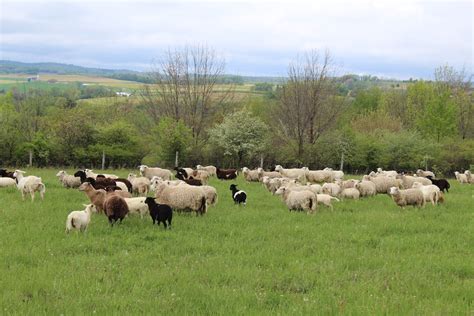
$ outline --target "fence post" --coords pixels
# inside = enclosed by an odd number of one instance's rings
[[[33,152],[30,148],[29,153],[29,167],[32,167],[33,153]]]
[[[102,164],[101,166],[103,171],[105,168],[105,150],[103,150],[102,155]]]
[[[340,170],[343,171],[344,161],[344,150],[341,154],[341,155]]]
[[[175,156],[175,165],[176,169],[178,167],[179,159],[179,151],[176,151]]]
[[[263,168],[263,163],[264,161],[263,154],[261,154],[260,159],[260,168],[264,169]]]

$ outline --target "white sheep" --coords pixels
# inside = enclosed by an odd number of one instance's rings
[[[260,181],[262,181],[263,177],[267,177],[271,179],[272,178],[281,178],[282,176],[279,172],[275,171],[265,171],[261,168],[257,168],[257,170]]]
[[[187,185],[169,186],[165,183],[161,183],[156,187],[155,196],[158,203],[162,204],[166,204],[174,209],[179,210],[188,210],[195,211],[198,216],[198,214],[202,215],[207,212],[207,201],[206,196],[204,192],[200,187]]]
[[[67,172],[63,170],[60,170],[56,175],[59,179],[59,180],[63,185],[64,187],[69,188],[77,188],[81,185],[81,181],[80,177],[75,177],[72,175],[67,174]]]
[[[206,171],[209,175],[210,176],[216,176],[216,167],[211,165],[209,166],[205,166],[197,165],[196,168],[198,170],[202,170]]]
[[[217,191],[214,187],[207,185],[203,185],[199,187],[204,191],[206,198],[207,203],[209,206],[217,204],[218,200],[218,196]]]
[[[354,188],[356,184],[360,182],[359,180],[353,179],[349,179],[344,181],[339,181],[339,185],[340,185],[342,189],[349,188]]]
[[[396,187],[391,187],[389,190],[389,194],[391,195],[394,202],[399,206],[403,208],[408,205],[413,205],[413,207],[417,206],[418,207],[425,207],[425,200],[422,192],[420,189],[414,188],[402,190]]]
[[[333,207],[331,201],[334,200],[339,201],[337,202],[341,201],[337,198],[327,194],[317,194],[317,200],[318,204],[323,204],[331,208],[332,211],[333,209]]]
[[[83,232],[87,229],[88,224],[90,223],[91,215],[94,212],[98,212],[94,204],[83,204],[85,207],[85,209],[81,211],[72,211],[68,216],[66,222],[66,233],[68,233],[74,229]]]
[[[402,181],[403,188],[407,189],[412,188],[414,182],[419,182],[423,184],[424,185],[428,185],[432,184],[431,180],[428,179],[423,177],[414,176],[400,175],[402,176],[397,176],[397,179],[401,179]]]
[[[371,181],[363,180],[363,181],[356,183],[355,186],[356,189],[359,190],[361,198],[362,197],[375,196],[377,192],[375,183]]]
[[[327,167],[322,170],[326,171],[328,171],[332,172],[334,180],[343,180],[344,176],[344,172],[341,170],[334,170],[331,168],[330,168]]]
[[[253,181],[259,181],[259,173],[258,169],[254,170],[250,170],[249,168],[245,167],[242,168],[242,173],[245,180],[250,182]]]
[[[466,174],[462,174],[457,171],[455,171],[455,173],[454,173],[456,178],[459,182],[459,183],[463,184],[464,183],[469,183],[469,179],[468,179]]]
[[[170,170],[159,168],[158,167],[154,168],[149,167],[145,165],[141,165],[139,166],[140,174],[144,177],[151,179],[153,178],[153,176],[157,176],[163,179],[164,180],[171,180],[172,176],[172,174]]]
[[[5,187],[16,186],[17,184],[15,180],[16,179],[14,179],[7,177],[0,177],[0,188]]]
[[[139,214],[142,219],[145,214],[149,211],[148,206],[145,202],[146,197],[134,197],[130,198],[124,198],[129,210],[129,213],[132,213]]]
[[[420,189],[423,194],[426,203],[427,202],[431,202],[433,206],[437,204],[439,199],[440,193],[440,188],[435,185],[423,185],[422,183],[418,182],[414,182],[412,188],[416,188]]]
[[[304,183],[306,182],[306,175],[308,168],[305,167],[301,168],[296,168],[286,169],[284,168],[280,165],[276,165],[275,170],[275,171],[279,172],[282,176],[293,179],[296,179],[301,182]]]
[[[17,187],[20,191],[22,195],[22,199],[24,200],[25,194],[29,193],[32,201],[34,201],[35,193],[38,190],[42,199],[44,199],[45,190],[46,190],[45,186],[42,182],[42,180],[40,177],[32,176],[24,176],[25,171],[17,170],[14,173],[14,177],[18,180]]]
[[[334,197],[336,197],[340,194],[341,190],[341,188],[338,184],[334,183],[324,183],[322,186],[322,191],[324,194],[328,194]]]
[[[430,176],[434,178],[435,178],[435,174],[431,171],[427,171],[420,169],[419,168],[416,172],[416,175],[420,177],[426,177]]]
[[[289,189],[285,187],[281,187],[274,193],[277,195],[282,195],[283,200],[286,204],[289,210],[305,210],[309,213],[313,213],[316,209],[317,205],[317,196],[312,192],[307,190],[301,191],[296,191]]]
[[[286,183],[281,186],[284,187],[293,191],[310,191],[314,193],[315,194],[321,193],[321,186],[317,184],[311,185],[313,184],[302,185],[295,182],[295,180],[292,180],[288,183]]]
[[[334,172],[331,170],[310,170],[306,167],[306,175],[307,181],[311,182],[312,183],[333,182],[334,180]]]
[[[357,201],[360,197],[360,192],[355,188],[344,188],[340,194],[341,198],[352,199],[356,199]]]
[[[381,168],[377,168],[377,175],[383,175],[389,177],[396,177],[398,175],[397,171],[393,170],[387,171],[385,171]]]
[[[145,195],[148,193],[150,185],[150,180],[146,177],[137,177],[134,173],[130,173],[127,178],[130,182],[132,185],[132,191],[140,195]]]
[[[402,186],[402,181],[401,179],[397,179],[394,177],[382,175],[379,175],[375,177],[365,176],[364,175],[363,180],[367,180],[367,179],[371,181],[375,184],[377,193],[382,193],[386,194],[388,193],[390,188],[392,187],[396,187],[398,188]]]
[[[464,175],[465,173],[468,183],[474,183],[474,178],[471,173],[470,170],[465,170]]]
[[[94,179],[96,179],[99,174],[93,172],[93,170],[89,169],[85,169],[84,172],[86,173],[86,177],[90,177]],[[102,175],[107,178],[113,179],[117,179],[119,177],[113,174],[108,174],[102,173],[99,175]]]

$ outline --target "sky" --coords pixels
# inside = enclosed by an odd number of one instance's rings
[[[439,0],[426,1],[410,0],[309,1],[304,0],[216,1],[183,0],[173,1],[132,1],[110,0],[92,1],[0,0],[0,59],[28,62],[58,62],[92,67],[129,69],[147,71],[151,69],[153,61],[159,59],[167,49],[203,44],[213,48],[226,62],[226,72],[241,75],[284,76],[289,63],[305,51],[316,49],[322,51],[329,50],[339,73],[369,74],[389,78],[431,78],[435,68],[446,63],[457,68],[465,67],[472,72],[474,56],[473,23],[473,1]]]

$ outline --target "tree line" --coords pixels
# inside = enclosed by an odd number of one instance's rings
[[[254,89],[265,93],[241,95],[237,92],[233,81],[222,83],[226,63],[211,47],[195,46],[177,50],[168,50],[155,65],[151,73],[152,83],[145,85],[134,98],[115,98],[107,103],[80,103],[81,93],[69,91],[66,95],[57,92],[37,90],[11,91],[0,96],[0,140],[2,144],[0,165],[27,165],[31,155],[34,166],[50,166],[99,167],[104,154],[107,167],[122,167],[133,168],[142,163],[170,167],[174,166],[177,151],[180,165],[189,166],[208,163],[226,167],[258,167],[262,161],[266,168],[276,163],[288,166],[307,166],[311,168],[342,167],[348,172],[365,172],[380,167],[407,171],[425,167],[449,175],[453,170],[469,168],[474,160],[474,140],[472,78],[467,72],[445,65],[434,70],[434,81],[409,81],[400,85],[382,86],[365,84],[377,80],[369,77],[360,84],[353,76],[336,77],[336,70],[329,52],[310,51],[298,57],[289,65],[286,81],[278,85],[259,84]]]

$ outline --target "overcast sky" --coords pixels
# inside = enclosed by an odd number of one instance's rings
[[[153,59],[159,58],[164,50],[189,44],[206,43],[226,59],[226,72],[244,75],[285,75],[288,63],[300,53],[310,49],[329,49],[342,73],[370,74],[398,78],[430,78],[435,67],[447,63],[456,67],[465,66],[472,71],[473,57],[473,6],[471,1],[380,1],[243,1],[106,1],[36,1],[0,0],[0,59],[34,62],[50,61],[105,68],[124,68],[149,71]]]

